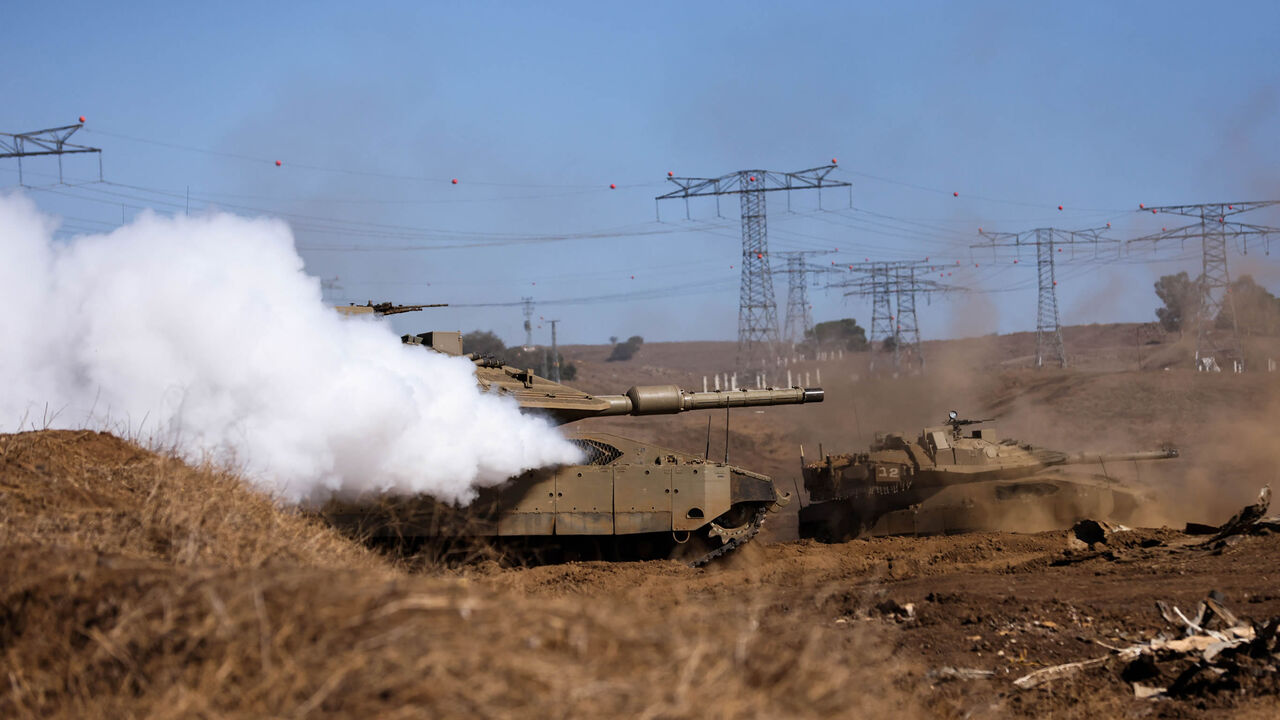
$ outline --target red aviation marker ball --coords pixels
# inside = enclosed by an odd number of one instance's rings
[[[278,167],[282,166],[282,161],[276,159],[275,164]]]
[[[1151,211],[1153,215],[1158,213],[1158,210],[1153,208]]]
[[[754,176],[750,176],[749,179],[749,181],[754,182],[756,181],[756,177]]]
[[[953,192],[953,197],[958,197],[958,192]]]
[[[757,257],[758,259],[762,259],[763,255],[761,253],[757,253]]]
[[[838,164],[837,160],[838,159],[833,157],[831,160],[831,164],[834,165]]]
[[[610,184],[610,189],[616,189],[616,184]]]
[[[673,177],[673,172],[669,171],[668,173],[668,177]]]
[[[451,184],[455,185],[458,184],[458,180],[455,178],[451,180]]]
[[[1145,206],[1145,204],[1141,203],[1140,204],[1140,209],[1146,209]]]
[[[82,124],[86,122],[85,115],[84,117],[83,115],[78,117],[79,123],[81,123]]]
[[[630,279],[634,280],[636,276],[632,275],[631,274]]]
[[[1059,205],[1058,208],[1059,211],[1061,211],[1063,210],[1063,206],[1061,205]]]

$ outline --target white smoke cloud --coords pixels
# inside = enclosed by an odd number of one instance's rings
[[[529,468],[578,460],[578,451],[544,420],[521,415],[513,401],[479,391],[471,362],[404,345],[385,323],[367,319],[345,319],[322,303],[318,280],[306,275],[285,223],[223,214],[167,218],[148,213],[115,232],[54,243],[55,220],[40,214],[28,198],[17,194],[0,197],[0,379],[0,432],[43,424],[46,413],[57,413],[53,427],[120,427],[168,443],[195,457],[205,454],[239,463],[258,484],[290,501],[319,500],[333,494],[349,497],[368,491],[429,494],[447,501],[468,502],[477,487],[494,485]]]

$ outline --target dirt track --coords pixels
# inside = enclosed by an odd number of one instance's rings
[[[0,673],[0,717],[350,717],[575,717],[609,715],[652,717],[1052,716],[1057,717],[1275,717],[1280,710],[1276,671],[1244,682],[1244,689],[1157,700],[1137,700],[1118,659],[1028,691],[1014,688],[1013,679],[1046,665],[1096,658],[1159,633],[1176,633],[1155,608],[1157,599],[1188,610],[1215,589],[1239,616],[1260,620],[1280,614],[1280,536],[1249,536],[1222,547],[1203,548],[1174,528],[1121,532],[1093,550],[1069,546],[1067,532],[860,540],[836,545],[755,542],[710,569],[693,570],[672,562],[564,565],[510,570],[488,561],[451,570],[379,556],[294,512],[280,509],[227,472],[185,466],[104,434],[45,432],[0,437]],[[999,368],[1000,360],[964,351],[965,363],[943,364],[924,380],[868,377],[853,364],[823,371],[829,402],[816,408],[780,408],[733,418],[734,461],[788,479],[798,442],[843,449],[857,434],[923,423],[953,405],[993,413],[1035,442],[1112,449],[1168,440],[1183,445],[1185,465],[1134,479],[1160,490],[1169,528],[1188,520],[1218,522],[1253,497],[1279,461],[1270,438],[1273,375],[1209,376],[1100,367],[1038,373]],[[684,361],[646,345],[633,367],[579,360],[587,389],[616,391],[636,382],[693,382],[691,368],[709,349],[696,347]],[[700,452],[706,417],[611,419],[612,429]],[[788,533],[783,515],[769,520],[776,538]],[[994,673],[961,680],[970,670]]]

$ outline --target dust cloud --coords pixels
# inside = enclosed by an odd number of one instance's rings
[[[0,196],[0,338],[0,373],[7,385],[0,397],[0,431],[40,428],[102,428],[174,448],[186,456],[235,464],[264,489],[287,501],[319,501],[331,496],[354,497],[366,492],[427,493],[447,502],[467,502],[477,490],[534,467],[577,460],[578,451],[544,420],[522,416],[513,402],[478,390],[471,362],[403,346],[390,328],[377,320],[344,319],[322,303],[319,282],[305,273],[288,227],[283,222],[221,214],[167,218],[148,213],[109,235],[84,235],[64,243],[51,239],[57,224],[23,195]]]

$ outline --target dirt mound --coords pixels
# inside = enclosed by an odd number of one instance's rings
[[[330,567],[361,566],[375,557],[314,520],[278,505],[234,474],[212,466],[194,467],[107,434],[87,431],[42,431],[0,436],[0,545],[35,544],[95,551],[182,564],[216,564],[234,567],[251,567],[280,562]]]

